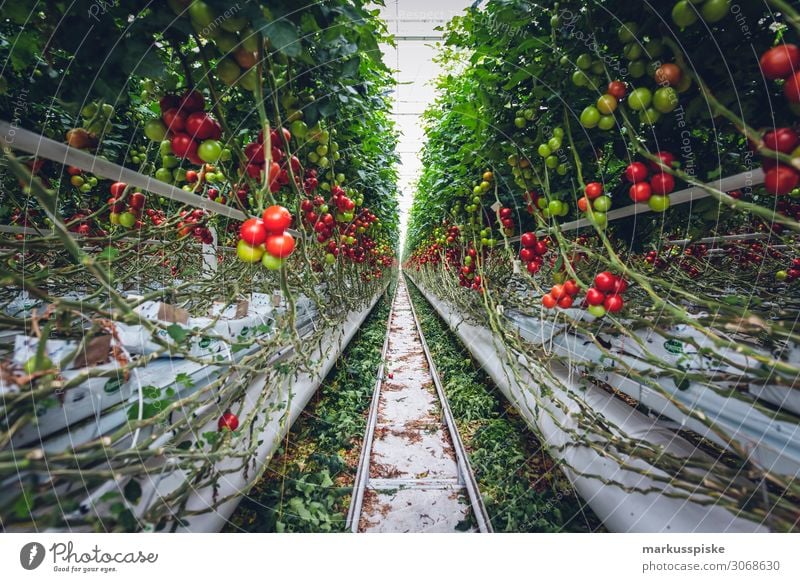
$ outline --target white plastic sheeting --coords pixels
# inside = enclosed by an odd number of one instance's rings
[[[709,504],[712,500],[700,494],[690,499],[681,499],[668,496],[683,493],[670,485],[642,474],[649,471],[651,475],[665,479],[664,472],[639,459],[629,458],[625,462],[637,472],[624,467],[616,460],[577,442],[571,432],[585,432],[589,438],[592,433],[578,424],[576,418],[579,408],[575,399],[581,398],[586,405],[607,419],[611,430],[618,431],[621,438],[638,439],[662,447],[666,453],[682,457],[703,456],[694,446],[594,385],[578,386],[576,371],[554,364],[550,372],[571,390],[569,394],[560,386],[543,378],[534,378],[521,366],[512,367],[512,362],[522,357],[511,353],[487,328],[471,324],[458,312],[422,287],[418,288],[461,340],[507,398],[528,422],[543,436],[552,456],[565,462],[564,470],[578,493],[612,532],[767,532],[766,526],[735,516],[726,509]],[[553,393],[552,399],[543,397],[538,403],[531,392],[544,386]],[[621,485],[604,485],[604,479]],[[653,491],[646,493],[630,492],[626,490]]]

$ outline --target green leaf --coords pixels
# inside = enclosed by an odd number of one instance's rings
[[[302,47],[297,28],[293,23],[285,19],[279,19],[269,23],[261,29],[263,33],[269,40],[274,49],[290,57],[299,57],[302,53]]]
[[[185,328],[184,328],[178,324],[174,323],[165,329],[170,337],[177,343],[182,343],[186,338],[188,334]]]

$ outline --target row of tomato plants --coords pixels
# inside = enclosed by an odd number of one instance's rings
[[[84,342],[113,331],[113,321],[144,325],[154,336],[158,354],[141,357],[116,356],[122,383],[157,356],[175,356],[201,364],[216,363],[191,351],[205,331],[188,331],[175,324],[141,321],[126,296],[131,293],[185,307],[195,315],[204,315],[214,302],[233,304],[253,293],[281,292],[284,307],[269,338],[255,334],[224,339],[233,354],[245,351],[248,356],[225,369],[213,384],[179,400],[187,415],[174,417],[175,391],[157,408],[81,445],[81,452],[35,453],[4,504],[21,528],[72,525],[124,529],[161,528],[192,494],[185,487],[134,511],[135,497],[86,515],[72,513],[90,489],[108,481],[108,445],[113,442],[112,470],[122,470],[134,483],[147,481],[146,459],[155,454],[141,438],[136,445],[139,461],[128,459],[127,437],[145,430],[167,445],[157,453],[164,462],[186,467],[196,486],[215,485],[223,475],[211,467],[226,457],[242,460],[233,470],[247,473],[259,430],[275,411],[242,408],[248,384],[260,370],[268,370],[259,407],[281,376],[313,365],[303,358],[321,332],[302,339],[295,332],[298,300],[315,303],[321,329],[338,324],[348,311],[362,306],[391,274],[397,237],[396,138],[385,93],[392,82],[377,45],[387,38],[384,24],[359,1],[341,0],[299,8],[289,1],[230,4],[219,0],[175,0],[157,5],[130,0],[103,4],[83,0],[42,10],[38,3],[25,0],[2,8],[0,55],[5,64],[0,85],[0,116],[16,127],[33,131],[182,189],[201,201],[213,201],[242,211],[248,220],[235,220],[69,166],[13,151],[4,152],[0,220],[5,225],[36,229],[3,238],[3,305],[11,306],[26,293],[47,308],[35,312],[5,313],[0,324],[8,330],[32,330],[41,339],[77,339]],[[66,385],[60,373],[70,362],[54,362],[38,354],[23,366],[4,361],[3,380],[16,388],[3,405],[2,467],[44,443],[16,450],[8,444],[45,409],[70,405],[70,392],[96,372],[90,368]],[[219,428],[219,437],[199,438],[192,449],[180,437],[206,421]],[[298,356],[273,368],[267,365],[272,352],[291,343]],[[217,405],[212,412],[202,403],[212,394]],[[195,447],[203,451],[204,460],[194,466]]]
[[[795,89],[800,63],[797,10],[785,2],[673,2],[644,7],[630,3],[568,0],[546,7],[520,2],[489,2],[454,19],[446,28],[438,102],[425,114],[428,142],[423,153],[423,169],[410,220],[405,262],[446,298],[479,316],[544,374],[554,361],[573,366],[572,358],[521,342],[502,314],[508,308],[560,325],[592,342],[604,355],[599,362],[579,362],[588,374],[614,369],[676,403],[667,385],[708,391],[743,401],[767,419],[797,422],[796,414],[746,394],[747,386],[768,383],[792,392],[799,370],[793,358],[799,338],[795,329],[800,258],[798,250],[800,145],[795,121],[800,109]],[[689,342],[711,360],[730,366],[738,393],[725,391],[714,374],[671,365],[656,349],[664,341],[684,345],[686,331],[699,335]],[[781,528],[793,527],[789,500],[798,490],[791,479],[756,463],[734,444],[741,462],[776,485],[770,503],[780,507]],[[680,412],[725,439],[728,433],[697,408],[679,406]],[[741,493],[722,486],[721,503],[734,509],[758,489],[755,480]],[[583,423],[595,437],[613,438],[593,412],[585,409]],[[672,205],[673,192],[693,186],[706,197]],[[600,333],[632,344],[633,360],[599,338]],[[682,463],[665,455],[657,464],[676,478]],[[717,179],[741,173],[738,189],[721,190]],[[634,204],[637,210],[613,221],[608,213]],[[561,230],[562,223],[585,218],[584,227]],[[642,330],[651,330],[664,340],[642,342]],[[630,438],[622,447],[635,456],[638,439]],[[747,516],[759,521],[768,507],[759,507]],[[549,398],[540,387],[530,387],[536,399]],[[744,364],[732,354],[746,355],[759,364]]]

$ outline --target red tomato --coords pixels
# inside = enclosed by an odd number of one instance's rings
[[[793,151],[800,140],[796,132],[786,126],[766,133],[763,138],[764,145],[768,148],[772,150],[784,153],[789,153]]]
[[[550,295],[552,295],[554,299],[558,300],[566,295],[563,285],[557,284],[551,288]]]
[[[557,300],[550,294],[547,294],[542,297],[542,303],[545,308],[549,309],[553,309],[557,304]]]
[[[591,200],[595,199],[602,195],[603,191],[603,185],[598,182],[593,182],[586,184],[585,191],[586,196]]]
[[[227,430],[234,431],[238,428],[239,424],[239,420],[237,416],[229,411],[227,411],[219,418],[218,423],[218,430],[220,431]]]
[[[607,312],[614,313],[618,312],[622,309],[624,304],[623,300],[621,296],[617,294],[613,294],[607,296],[604,301],[603,304]]]
[[[144,194],[140,192],[135,192],[130,195],[129,199],[129,204],[131,208],[140,211],[144,206],[146,199]]]
[[[291,225],[292,217],[288,210],[281,206],[275,205],[267,208],[263,213],[263,220],[264,226],[269,234],[274,234],[278,235],[283,234],[286,229]]]
[[[633,162],[625,169],[625,177],[630,182],[635,183],[644,181],[648,176],[648,168],[641,162]]]
[[[558,306],[563,309],[566,309],[572,306],[573,302],[573,297],[569,295],[565,295],[560,299],[558,301]]]
[[[191,152],[196,155],[198,145],[190,136],[184,133],[176,133],[171,140],[171,145],[174,155],[180,158],[187,158]]]
[[[538,240],[535,244],[533,248],[534,253],[540,256],[546,254],[548,248],[547,243],[543,240]]]
[[[619,100],[622,100],[625,96],[627,92],[626,84],[621,81],[613,81],[608,84],[607,93],[610,94]]]
[[[292,253],[295,247],[295,239],[288,233],[268,235],[265,246],[268,253],[273,256],[282,259],[289,257]]]
[[[262,165],[265,163],[265,153],[263,145],[258,143],[253,142],[248,144],[244,149],[245,155],[250,163]]]
[[[173,94],[168,94],[161,98],[159,104],[161,113],[164,113],[170,109],[174,108],[178,108],[180,105],[180,101],[179,97]]]
[[[68,174],[72,176],[79,175],[83,172],[81,169],[74,166],[68,166],[67,170]]]
[[[651,190],[653,194],[662,195],[668,194],[674,190],[675,185],[675,181],[672,175],[665,173],[657,173],[651,177],[650,182]]]
[[[628,287],[628,283],[624,279],[620,277],[616,277],[614,285],[613,292],[617,294],[621,294],[625,292]]]
[[[652,191],[650,184],[646,182],[640,182],[632,185],[629,190],[629,195],[631,199],[635,202],[646,202],[650,198]]]
[[[784,85],[784,94],[787,100],[793,103],[800,103],[800,72],[798,72],[792,76],[788,77]]]
[[[523,247],[520,251],[520,258],[523,262],[527,263],[534,259],[536,255],[534,253],[531,248]]]
[[[184,131],[187,117],[186,113],[176,108],[172,108],[163,113],[162,118],[169,131],[175,133]]]
[[[604,302],[605,298],[605,294],[601,291],[591,286],[587,291],[586,300],[589,305],[600,305]]]
[[[215,125],[215,121],[208,115],[204,112],[200,111],[196,111],[188,115],[185,122],[185,131],[196,140],[204,140],[212,138],[216,130]]]
[[[196,182],[198,180],[199,176],[197,172],[193,170],[188,170],[185,175],[187,182],[192,183]]]
[[[760,61],[761,70],[765,77],[769,79],[774,79],[785,78],[800,70],[800,50],[795,44],[786,44],[774,47],[762,54]]]
[[[537,273],[541,268],[541,262],[539,261],[534,260],[527,263],[526,268],[528,272],[528,273],[532,275]]]
[[[579,210],[583,212],[587,212],[588,210],[589,203],[589,199],[585,196],[578,199],[577,204]]]
[[[668,167],[672,167],[674,163],[675,159],[673,154],[669,152],[665,151],[659,151],[654,155],[661,160],[662,164]],[[662,170],[661,166],[657,163],[653,161],[649,161],[648,165],[653,172],[661,172]]]
[[[120,198],[123,194],[126,188],[127,188],[127,184],[122,182],[114,182],[110,187],[110,191],[111,195],[115,198]]]
[[[764,185],[767,191],[772,194],[779,195],[787,194],[795,188],[800,180],[800,174],[790,166],[779,164],[765,173],[764,181]]]
[[[580,291],[575,281],[571,280],[567,280],[564,284],[564,289],[568,295],[575,296]]]
[[[241,240],[244,240],[249,246],[258,246],[265,242],[268,234],[262,220],[257,218],[250,218],[242,223],[239,234]]]
[[[182,98],[181,105],[181,110],[187,114],[203,110],[205,102],[203,95],[198,90],[188,90]]]
[[[594,279],[594,287],[600,291],[605,292],[609,292],[613,290],[617,277],[609,271],[604,271],[597,274]]]

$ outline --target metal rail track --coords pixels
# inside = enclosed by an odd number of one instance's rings
[[[441,381],[404,282],[401,278],[393,300],[377,378],[346,526],[353,532],[462,531],[469,525],[472,532],[491,533],[493,529],[443,389]],[[397,369],[404,378],[393,383],[391,372],[387,373],[390,351],[403,363]]]

